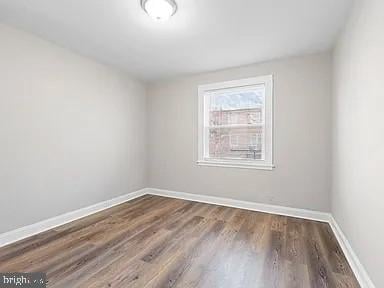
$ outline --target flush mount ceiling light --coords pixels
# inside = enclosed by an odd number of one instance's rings
[[[177,5],[175,1],[173,0],[141,0],[141,5],[145,12],[151,17],[156,20],[163,20],[161,21],[167,20],[173,15],[175,14],[177,9]]]

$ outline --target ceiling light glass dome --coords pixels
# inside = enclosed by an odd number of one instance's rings
[[[173,15],[174,15],[177,9],[177,5],[175,1],[173,0],[141,0],[141,5],[142,7],[149,16],[156,20],[162,21],[167,20]]]

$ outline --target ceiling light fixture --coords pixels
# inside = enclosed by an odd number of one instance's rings
[[[141,5],[145,12],[151,17],[156,20],[162,20],[160,21],[168,20],[171,16],[175,14],[177,9],[177,5],[175,1],[173,0],[141,0]]]

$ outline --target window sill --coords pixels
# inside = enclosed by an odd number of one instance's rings
[[[245,169],[266,170],[272,170],[276,167],[274,165],[262,164],[252,163],[240,162],[232,161],[230,162],[224,161],[204,160],[200,160],[196,163],[200,166],[222,167],[235,168]]]

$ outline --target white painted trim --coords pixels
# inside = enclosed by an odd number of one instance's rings
[[[268,75],[223,82],[207,84],[198,86],[198,101],[197,146],[197,164],[203,166],[229,167],[234,168],[251,169],[272,170],[275,168],[274,161],[274,131],[275,127],[274,120],[274,82],[273,75]],[[210,159],[207,154],[209,144],[208,141],[207,129],[208,123],[208,112],[205,107],[209,105],[209,97],[206,97],[206,93],[223,89],[237,89],[259,85],[265,85],[265,110],[263,123],[265,123],[265,133],[263,134],[264,152],[263,160],[258,160],[253,162],[249,161],[221,159],[219,164],[215,159]]]
[[[73,221],[112,207],[125,202],[148,194],[187,200],[230,207],[262,212],[325,222],[329,223],[354,273],[362,288],[376,288],[368,275],[368,274],[355,253],[346,237],[331,214],[324,212],[280,206],[245,201],[226,198],[181,192],[152,188],[146,188],[133,192],[102,202],[70,212],[27,226],[1,234],[0,235],[0,247],[4,246],[23,239]]]
[[[153,188],[148,188],[148,194],[181,199],[205,203],[218,205],[249,210],[294,217],[324,222],[329,222],[331,215],[330,213],[316,211],[296,208],[265,204],[253,202],[232,199],[198,194],[194,194]]]
[[[252,169],[263,170],[267,170],[271,171],[276,166],[272,165],[266,165],[258,164],[260,165],[248,163],[244,161],[245,162],[236,161],[238,162],[232,161],[225,162],[223,161],[203,160],[199,160],[201,161],[197,161],[198,166],[218,167],[238,168],[243,169]]]
[[[23,239],[54,228],[73,221],[120,204],[147,194],[147,189],[143,189],[133,192],[108,200],[86,207],[73,211],[51,218],[14,230],[0,234],[0,247],[4,246]]]
[[[174,198],[187,200],[205,203],[225,206],[249,210],[300,218],[324,222],[328,223],[332,229],[359,283],[362,288],[376,288],[370,279],[365,269],[354,252],[346,237],[331,214],[324,212],[273,205],[237,200],[226,198],[196,194],[187,193],[153,188],[148,188],[148,194]]]
[[[349,242],[339,226],[333,216],[331,216],[329,223],[348,261],[351,267],[351,268],[355,275],[362,288],[375,288],[375,286],[371,280],[367,272],[355,253],[352,248]]]
[[[242,79],[233,80],[214,83],[204,84],[198,86],[203,90],[217,90],[230,88],[239,87],[244,87],[262,84],[271,80],[272,76],[273,75],[266,75],[262,76],[259,76]]]

